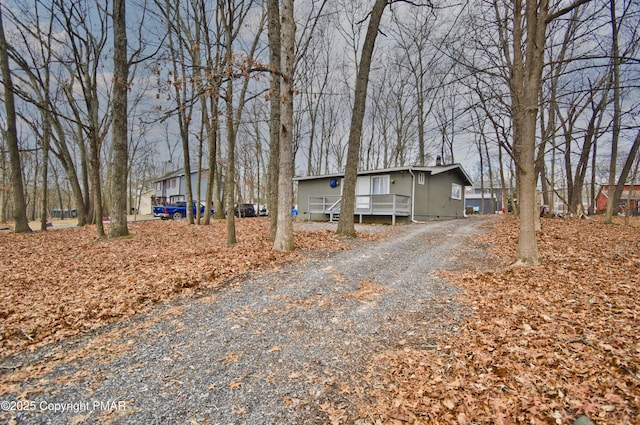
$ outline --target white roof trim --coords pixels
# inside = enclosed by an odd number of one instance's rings
[[[442,166],[416,166],[398,167],[382,169],[358,171],[357,175],[363,175],[382,174],[386,173],[407,171],[409,172],[416,171],[429,172],[432,176],[457,169],[461,171],[468,182],[472,185],[472,180],[460,164],[456,163]],[[344,177],[344,173],[334,173],[332,174],[309,176],[298,176],[294,177],[294,181],[302,181],[320,179]]]

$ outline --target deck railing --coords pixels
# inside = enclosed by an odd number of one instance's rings
[[[342,197],[340,196],[314,196],[309,198],[308,203],[309,213],[329,214],[333,209],[335,212],[339,212],[339,207],[341,203]]]
[[[411,209],[411,200],[410,196],[395,194],[386,194],[382,195],[357,195],[355,201],[355,207],[354,214],[360,216],[360,221],[362,221],[362,216],[369,215],[391,216],[394,224],[396,216],[409,216]],[[342,196],[315,196],[309,197],[308,204],[308,210],[310,214],[328,214],[332,220],[333,216],[339,214],[342,200]]]

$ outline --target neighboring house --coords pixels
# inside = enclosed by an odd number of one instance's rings
[[[142,192],[139,197],[134,198],[134,204],[131,208],[131,214],[145,215],[149,215],[153,213],[152,201],[152,197],[155,196],[155,190],[152,189]]]
[[[155,189],[154,194],[154,199],[171,204],[180,201],[186,201],[186,181],[184,168],[169,173],[154,182]],[[208,180],[208,170],[204,169],[201,172],[201,176],[199,188],[200,197],[199,198],[203,202],[206,198],[206,192]],[[190,176],[194,200],[198,199],[198,175],[197,169],[192,171]]]
[[[465,210],[469,213],[477,213],[492,214],[502,211],[502,188],[494,186],[492,189],[490,183],[485,183],[483,187],[477,186],[467,187],[465,191]],[[509,193],[509,189],[507,187],[507,197]]]
[[[617,209],[614,210],[614,214],[626,211],[628,202],[630,199],[631,209],[631,213],[636,216],[640,210],[640,185],[625,185],[620,198],[620,202]],[[596,213],[601,213],[606,211],[609,198],[609,185],[602,185],[595,199],[596,209]],[[614,186],[613,190],[615,190]]]
[[[471,180],[460,164],[440,166],[422,166],[402,167],[359,172],[356,184],[355,216],[361,222],[390,222],[395,225],[397,218],[405,222],[464,217],[464,188],[472,184]],[[333,175],[296,177],[298,198],[299,219],[317,221],[335,221],[339,217],[342,199],[342,191],[344,174],[331,174]]]

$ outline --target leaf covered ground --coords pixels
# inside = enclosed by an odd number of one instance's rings
[[[465,271],[439,273],[459,288],[458,301],[467,307],[462,320],[453,319],[448,333],[429,335],[434,343],[419,349],[406,340],[399,348],[390,348],[367,359],[370,373],[361,375],[362,387],[371,390],[361,396],[358,423],[415,424],[571,424],[579,415],[586,415],[599,424],[640,424],[640,278],[640,219],[605,226],[599,216],[588,220],[543,219],[538,244],[543,264],[535,267],[508,267],[515,261],[518,223],[512,218],[488,220],[489,231],[474,238],[468,249],[492,252],[492,259],[463,253],[449,260]],[[300,254],[273,251],[267,239],[268,221],[259,218],[237,221],[239,245],[227,247],[224,221],[207,226],[188,226],[185,222],[156,221],[131,224],[132,239],[98,242],[92,227],[42,232],[30,235],[1,234],[0,241],[3,257],[0,267],[2,305],[0,309],[0,357],[36,348],[124,320],[157,303],[179,296],[193,297],[201,289],[216,288],[233,277],[283,261],[296,259]],[[347,250],[347,243],[336,239],[330,230],[297,230],[295,238],[299,250]],[[374,282],[359,282],[357,296],[366,301],[380,291]],[[33,372],[24,368],[25,378]]]
[[[447,272],[446,277],[461,288],[459,300],[469,307],[469,316],[452,334],[442,335],[434,349],[418,350],[409,347],[385,352],[377,357],[369,379],[375,379],[377,390],[362,416],[378,423],[479,424],[572,424],[576,417],[586,415],[598,424],[640,424],[640,220],[634,218],[628,226],[619,221],[612,225],[604,225],[600,216],[586,220],[544,219],[538,241],[543,265],[527,267],[509,267],[516,259],[518,224],[515,219],[495,220],[496,228],[476,240],[477,249],[489,248],[501,265],[488,271]]]
[[[238,245],[226,247],[226,221],[216,221],[208,226],[190,226],[184,221],[152,221],[129,223],[132,238],[114,241],[96,241],[94,226],[24,234],[0,233],[0,251],[3,257],[0,263],[0,320],[0,358],[27,348],[32,349],[95,329],[112,322],[130,317],[156,303],[166,301],[178,295],[190,295],[199,289],[214,288],[231,278],[262,267],[297,257],[299,252],[281,252],[272,250],[268,235],[268,219],[240,219],[236,221]],[[345,243],[337,240],[330,230],[298,230],[294,237],[298,250],[345,249]]]

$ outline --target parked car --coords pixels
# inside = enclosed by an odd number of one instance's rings
[[[153,210],[153,214],[155,217],[159,217],[164,220],[168,219],[172,219],[177,220],[187,216],[187,212],[186,207],[187,203],[183,201],[180,201],[173,204],[167,205],[154,206]],[[205,211],[205,205],[202,203],[200,203],[200,214],[203,215]],[[196,213],[196,204],[197,203],[193,202],[192,207],[192,211],[195,217]],[[212,210],[213,213],[213,207]]]
[[[257,216],[255,208],[253,204],[247,203],[243,203],[245,204],[240,204],[235,206],[235,216],[238,217],[255,217]]]

